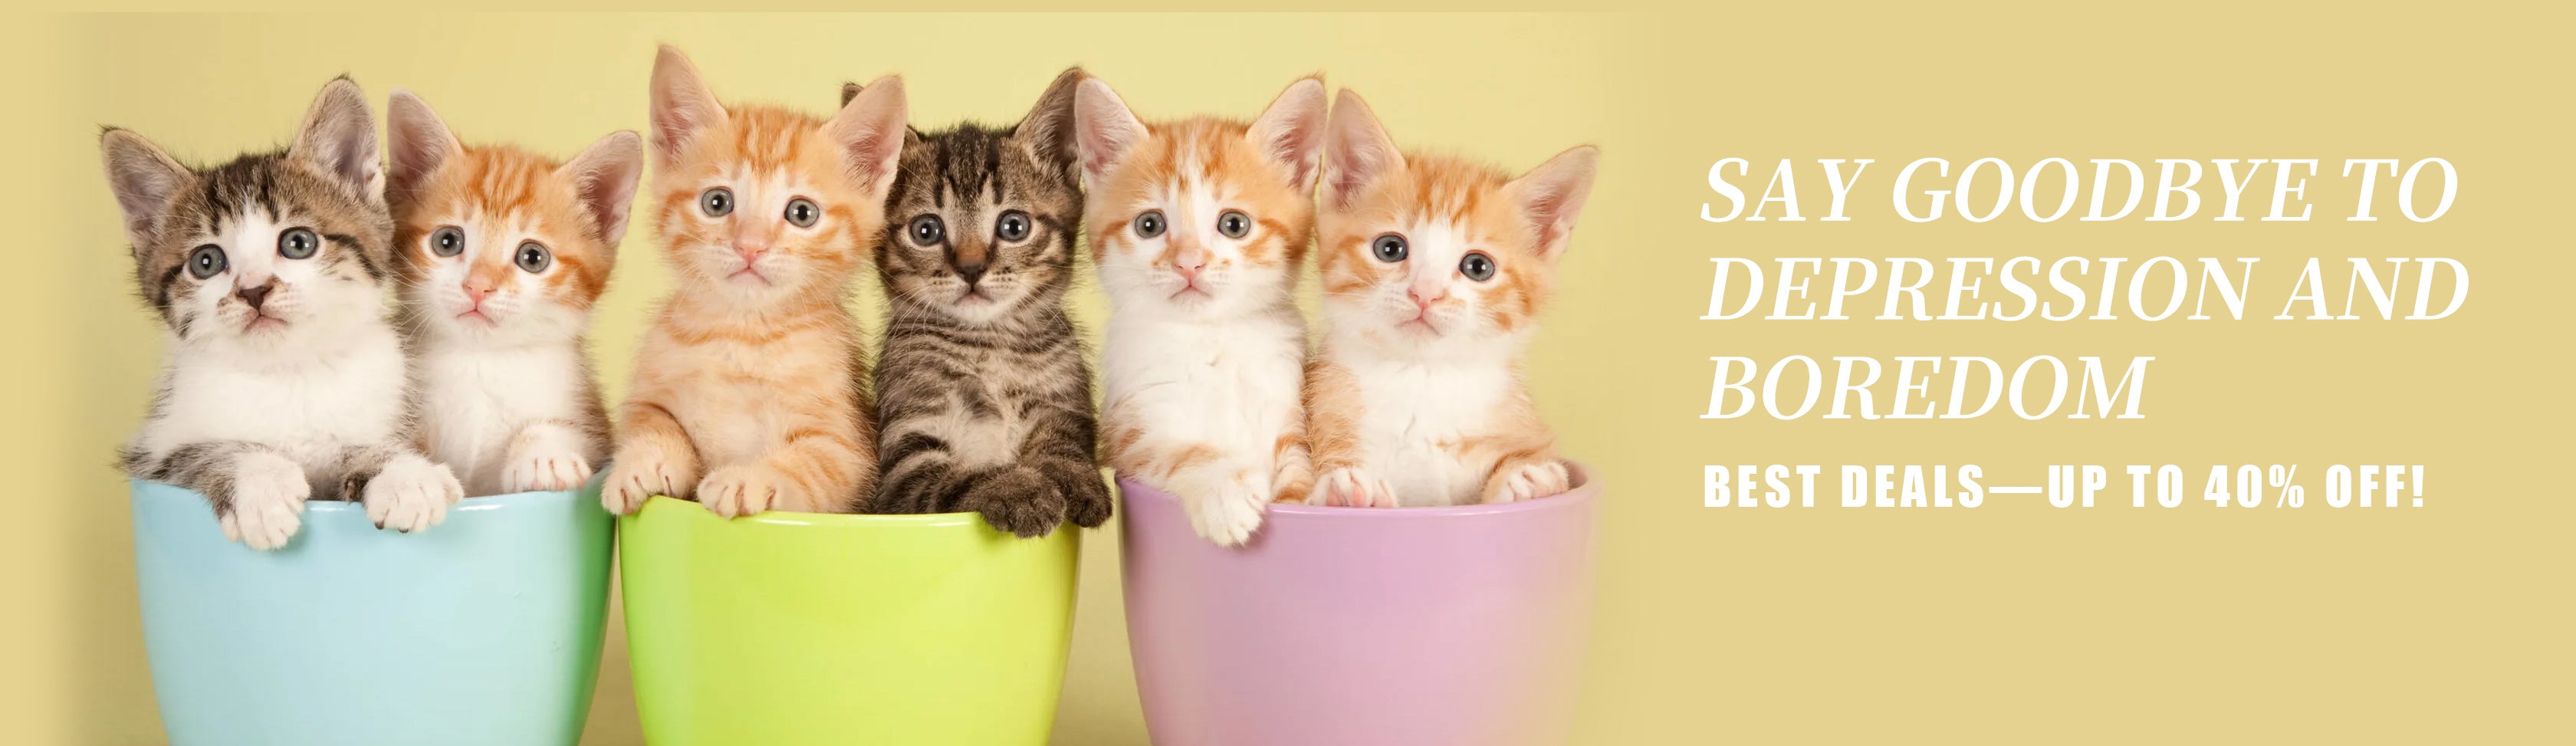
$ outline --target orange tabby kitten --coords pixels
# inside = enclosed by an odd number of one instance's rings
[[[726,518],[772,510],[851,513],[864,501],[876,478],[875,442],[857,324],[842,304],[846,289],[882,234],[883,208],[906,134],[906,105],[900,80],[889,76],[869,85],[828,121],[766,105],[726,107],[713,96],[690,61],[676,49],[663,47],[652,78],[650,139],[655,160],[654,194],[664,252],[678,283],[642,344],[631,391],[621,409],[616,451],[602,501],[611,512],[630,513],[653,493],[695,499]]]
[[[1399,152],[1360,97],[1345,89],[1331,111],[1318,216],[1318,263],[1324,291],[1324,332],[1307,380],[1308,429],[1318,478],[1306,500],[1314,504],[1391,507],[1513,502],[1556,494],[1568,489],[1568,475],[1517,371],[1595,173],[1596,149],[1575,147],[1517,178],[1489,167],[1456,159]]]

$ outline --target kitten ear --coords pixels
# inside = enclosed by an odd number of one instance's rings
[[[1032,109],[1015,128],[1012,138],[1026,144],[1041,161],[1061,166],[1070,165],[1079,157],[1079,147],[1075,140],[1076,127],[1074,122],[1076,91],[1088,76],[1079,66],[1061,72],[1043,93]]]
[[[463,147],[425,101],[406,90],[397,89],[391,93],[388,106],[387,142],[389,154],[386,194],[389,202],[398,204],[406,201],[419,190],[427,177],[447,161],[463,152]]]
[[[1402,156],[1367,104],[1351,89],[1342,89],[1331,111],[1324,150],[1321,188],[1327,204],[1337,208],[1348,208],[1360,189],[1404,168]]]
[[[109,128],[102,133],[100,145],[108,182],[123,215],[126,232],[138,261],[157,237],[160,222],[167,214],[171,197],[194,177],[191,172],[142,136],[123,129]]]
[[[1073,117],[1076,147],[1085,189],[1096,189],[1109,171],[1128,150],[1148,136],[1147,127],[1134,116],[1116,92],[1101,79],[1087,77],[1077,84]]]
[[[900,77],[889,75],[878,79],[865,86],[825,124],[824,131],[843,147],[852,173],[874,198],[882,198],[890,188],[908,131],[906,97]]]
[[[854,82],[846,82],[842,85],[839,106],[846,107],[852,100],[856,98],[863,89],[861,84]]]
[[[1587,145],[1569,149],[1505,185],[1505,193],[1520,207],[1520,212],[1533,228],[1537,241],[1535,245],[1541,258],[1552,261],[1561,255],[1566,246],[1577,215],[1583,206],[1597,169],[1598,149]]]
[[[342,76],[326,84],[310,106],[288,155],[320,167],[371,201],[381,201],[384,187],[376,130],[364,94],[350,78]]]
[[[581,206],[589,220],[592,237],[599,239],[612,254],[624,235],[643,165],[640,136],[632,131],[619,131],[604,137],[556,170],[556,174],[572,183]]]
[[[658,164],[668,167],[695,133],[726,122],[728,116],[688,57],[675,47],[666,45],[660,47],[651,79],[650,104],[651,141]]]
[[[1311,193],[1315,185],[1326,122],[1327,101],[1321,79],[1310,77],[1297,81],[1279,96],[1251,126],[1248,135],[1273,161],[1283,167],[1290,177],[1289,183],[1301,192]]]

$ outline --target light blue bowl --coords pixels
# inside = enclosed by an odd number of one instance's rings
[[[164,727],[171,743],[235,746],[568,745],[578,742],[595,683],[610,567],[613,519],[598,505],[596,482],[580,490],[470,498],[451,508],[444,523],[418,535],[378,530],[355,503],[309,502],[299,533],[281,551],[261,552],[227,541],[200,494],[165,484],[137,481],[132,486],[137,571],[148,656]]]

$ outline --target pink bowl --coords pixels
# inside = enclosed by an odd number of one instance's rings
[[[1554,744],[1565,741],[1581,673],[1592,599],[1594,524],[1602,486],[1569,461],[1575,489],[1563,495],[1511,505],[1384,509],[1273,505],[1262,529],[1244,549],[1221,548],[1195,535],[1175,498],[1121,476],[1126,619],[1139,689],[1152,740],[1159,746],[1371,746]]]

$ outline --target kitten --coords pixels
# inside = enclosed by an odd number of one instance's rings
[[[719,104],[684,54],[664,46],[652,76],[650,120],[659,231],[677,286],[642,343],[630,393],[621,408],[616,450],[602,500],[613,513],[631,513],[651,494],[694,499],[726,518],[772,510],[850,513],[867,495],[876,475],[875,443],[857,323],[842,303],[850,282],[882,228],[884,203],[905,135],[905,99],[899,78],[883,77],[827,121],[780,108]]]
[[[1307,383],[1308,428],[1319,478],[1307,500],[1314,505],[1411,506],[1512,502],[1561,493],[1568,488],[1568,473],[1553,452],[1553,440],[1518,376],[1519,363],[1594,175],[1598,151],[1586,145],[1570,149],[1517,179],[1494,169],[1454,159],[1400,153],[1361,98],[1345,89],[1332,110],[1318,227],[1325,327]]]
[[[640,136],[626,130],[608,135],[565,164],[510,146],[463,146],[423,100],[398,89],[388,105],[388,199],[395,217],[394,248],[404,281],[401,296],[413,353],[411,371],[424,400],[419,438],[426,453],[457,471],[469,495],[575,489],[608,454],[605,410],[585,353],[584,335],[594,303],[609,280],[642,167]]]
[[[1304,497],[1313,476],[1305,452],[1300,392],[1306,333],[1292,294],[1311,233],[1312,199],[1327,107],[1321,81],[1307,78],[1289,86],[1254,123],[1202,118],[1148,125],[1139,121],[1110,87],[1095,79],[1081,83],[1075,113],[1093,258],[1112,307],[1104,353],[1106,453],[1111,466],[1179,497],[1197,532],[1220,545],[1241,545],[1259,527],[1267,502]]]
[[[138,134],[109,127],[100,138],[106,173],[124,218],[141,298],[161,316],[167,350],[156,397],[140,433],[122,450],[121,465],[133,478],[171,483],[205,494],[227,537],[261,550],[281,548],[297,533],[306,499],[361,500],[375,525],[411,533],[438,524],[463,491],[449,470],[412,450],[403,345],[385,311],[384,290],[392,275],[391,224],[384,201],[374,124],[357,84],[343,77],[326,84],[309,109],[294,143],[284,151],[245,155],[217,167],[192,170]]]
[[[870,510],[881,513],[978,512],[995,528],[1025,537],[1044,536],[1069,517],[1078,527],[1097,527],[1110,516],[1111,499],[1097,466],[1090,369],[1062,302],[1071,280],[1082,207],[1073,131],[1074,88],[1086,77],[1077,67],[1060,74],[1028,115],[1012,128],[988,128],[971,123],[907,138],[887,211],[886,235],[876,250],[876,264],[890,302],[886,334],[876,370],[883,484]],[[852,85],[844,92],[844,103],[864,90]]]

